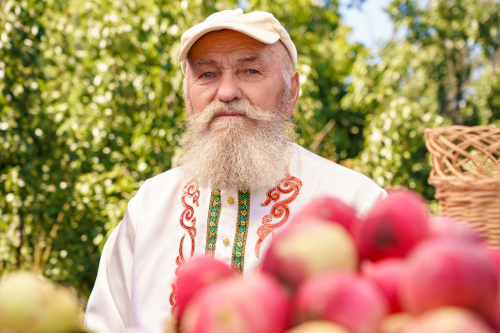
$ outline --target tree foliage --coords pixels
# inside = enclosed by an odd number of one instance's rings
[[[0,3],[0,272],[21,268],[41,273],[56,281],[68,283],[86,296],[92,288],[103,243],[123,216],[127,203],[144,180],[171,168],[177,152],[177,142],[186,119],[182,98],[182,73],[177,59],[182,32],[217,11],[245,5],[245,11],[260,10],[270,11],[286,26],[299,51],[298,70],[301,75],[301,92],[295,116],[300,134],[299,144],[321,155],[351,166],[372,177],[384,186],[409,186],[432,198],[433,191],[426,182],[430,168],[422,134],[424,128],[459,123],[470,125],[500,122],[500,94],[499,7],[495,0],[432,0],[425,9],[413,0],[395,0],[388,9],[396,25],[395,38],[375,51],[347,40],[350,31],[342,22],[336,1],[324,0],[173,1],[169,0],[87,0],[65,1],[8,0]]]
[[[364,132],[365,144],[360,156],[350,162],[353,167],[375,179],[381,185],[387,187],[407,186],[421,192],[429,199],[433,199],[434,189],[426,183],[431,167],[428,159],[423,130],[428,128],[461,124],[470,126],[488,124],[500,125],[499,83],[500,65],[500,5],[497,1],[481,0],[432,0],[427,7],[421,7],[420,2],[412,0],[394,0],[387,10],[395,22],[395,35],[392,41],[380,47],[375,55],[359,54],[353,68],[351,89],[342,101],[346,106],[367,114]]]

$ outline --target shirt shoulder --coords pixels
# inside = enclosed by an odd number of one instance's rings
[[[297,151],[295,167],[305,186],[309,187],[311,196],[329,195],[338,198],[354,208],[360,213],[362,213],[367,210],[378,200],[386,196],[386,192],[374,181],[368,177],[356,171],[350,169],[317,155],[296,144]],[[289,171],[293,174],[293,169]]]
[[[296,145],[298,152],[298,158],[303,167],[307,168],[311,171],[316,170],[318,175],[327,179],[333,178],[334,179],[342,177],[347,177],[350,181],[370,187],[381,189],[380,185],[365,175],[351,169],[347,168],[332,161],[315,154],[298,145]]]
[[[148,179],[144,182],[140,189],[146,191],[157,190],[166,186],[171,186],[183,181],[182,180],[182,176],[179,168],[177,167],[164,172]]]
[[[146,180],[140,187],[133,199],[131,200],[129,205],[133,205],[135,209],[142,209],[155,203],[169,202],[182,193],[182,189],[184,184],[182,175],[181,174],[179,168],[174,168],[167,171]]]

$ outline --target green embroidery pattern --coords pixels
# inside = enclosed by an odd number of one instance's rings
[[[245,247],[247,238],[248,230],[248,226],[250,214],[250,190],[240,190],[238,194],[238,210],[237,223],[235,237],[233,246],[232,257],[232,266],[236,275],[240,275],[243,273],[244,265],[244,261]]]
[[[207,220],[207,228],[206,249],[205,254],[213,256],[215,253],[220,215],[221,213],[221,201],[220,190],[213,189],[211,194],[208,219]]]

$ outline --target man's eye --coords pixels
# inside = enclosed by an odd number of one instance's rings
[[[259,72],[257,70],[253,69],[249,69],[248,72],[250,74],[256,74]]]
[[[206,78],[211,78],[213,75],[213,73],[209,72],[205,72],[207,73],[203,73],[202,76]]]

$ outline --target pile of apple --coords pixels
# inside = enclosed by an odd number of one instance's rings
[[[264,257],[261,270],[242,277],[234,277],[232,270],[223,263],[209,257],[194,258],[183,266],[177,278],[177,320],[179,329],[184,333],[404,333],[487,333],[500,332],[500,253],[487,247],[476,232],[465,225],[444,217],[431,217],[424,199],[414,192],[404,191],[393,191],[362,218],[358,218],[354,210],[336,199],[327,197],[316,200],[295,216],[284,231],[275,236]]]
[[[79,319],[78,301],[72,291],[45,278],[24,272],[16,272],[6,275],[0,283],[0,333],[82,333],[84,332],[78,323]]]

